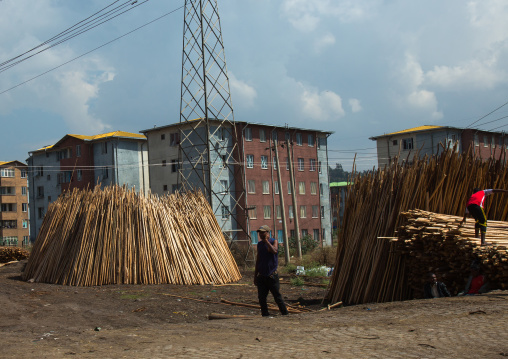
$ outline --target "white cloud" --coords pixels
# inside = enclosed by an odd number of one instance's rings
[[[336,40],[332,33],[328,33],[318,39],[315,43],[315,47],[317,52],[320,53],[325,48],[334,44],[335,44]]]
[[[484,44],[486,45],[506,40],[508,36],[508,23],[506,20],[508,13],[508,3],[504,0],[476,0],[474,1],[469,1],[467,5],[467,9],[469,13],[470,24],[474,27],[476,31],[480,31],[480,36]]]
[[[230,71],[228,72],[233,102],[233,106],[238,106],[246,108],[250,108],[254,106],[257,97],[257,93],[255,89],[244,82],[236,78],[234,74]]]
[[[345,0],[341,1],[327,0],[284,0],[281,8],[283,14],[294,27],[304,32],[310,32],[316,29],[323,18],[331,17],[343,22],[353,22],[362,20],[370,16],[375,8],[380,4],[380,0]]]
[[[353,113],[356,113],[362,111],[362,106],[361,108],[360,100],[352,98],[353,99],[349,99],[349,104]]]
[[[300,81],[298,84],[301,90],[300,100],[301,102],[301,110],[306,118],[318,121],[328,121],[340,118],[344,116],[345,112],[342,106],[342,100],[340,96],[331,91],[319,91],[313,88],[306,88]]]

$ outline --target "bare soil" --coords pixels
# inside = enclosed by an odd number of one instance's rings
[[[176,358],[180,357],[217,358],[272,358],[313,356],[317,358],[394,357],[487,357],[500,358],[508,356],[508,292],[498,291],[481,296],[362,305],[281,317],[274,311],[274,318],[261,318],[258,309],[222,304],[221,299],[236,302],[257,304],[257,291],[253,283],[252,271],[244,271],[242,280],[234,285],[216,286],[134,285],[111,285],[99,287],[73,287],[21,281],[20,276],[26,260],[0,268],[0,358]],[[282,283],[281,291],[287,303],[295,306],[302,305],[315,311],[319,310],[327,288],[307,285],[300,287]],[[219,320],[207,320],[210,313],[249,316],[246,318]],[[319,284],[324,279],[307,279],[307,283]],[[282,275],[282,282],[289,282],[289,277]]]

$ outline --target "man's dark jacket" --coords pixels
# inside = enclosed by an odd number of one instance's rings
[[[439,296],[440,297],[449,297],[451,296],[444,283],[440,282],[436,283]],[[425,299],[434,298],[432,292],[432,284],[428,283],[427,282],[424,286],[424,297]]]

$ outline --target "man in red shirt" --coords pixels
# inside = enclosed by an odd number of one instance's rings
[[[485,238],[487,227],[487,219],[484,210],[484,201],[486,197],[494,193],[508,192],[508,190],[496,189],[490,189],[482,190],[479,188],[474,188],[473,193],[469,199],[466,205],[466,209],[461,225],[466,221],[466,216],[468,212],[476,219],[475,226],[475,237],[479,239],[479,232],[481,232],[481,245],[484,246],[488,244],[485,242]]]

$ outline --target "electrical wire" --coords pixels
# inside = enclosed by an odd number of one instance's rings
[[[0,95],[8,92],[16,88],[34,80],[47,74],[76,60],[85,56],[101,48],[106,46],[143,28],[183,8],[185,6],[181,6],[165,14],[161,15],[161,16],[130,31],[99,46],[74,58],[55,67],[20,83],[9,88],[1,92],[0,91]]]

